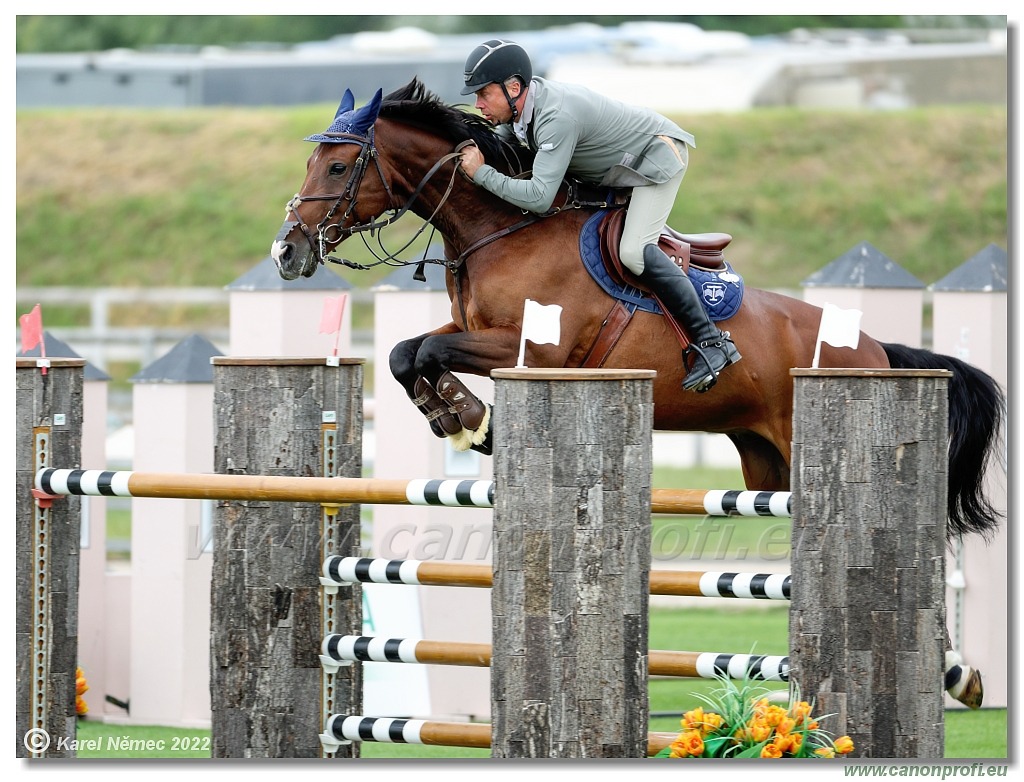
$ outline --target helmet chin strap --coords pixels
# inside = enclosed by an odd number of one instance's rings
[[[511,110],[512,115],[509,124],[515,122],[519,116],[519,111],[514,100],[510,95],[504,82],[499,82],[502,90]]]

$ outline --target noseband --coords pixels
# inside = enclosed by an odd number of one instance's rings
[[[374,127],[366,136],[344,133],[325,133],[328,137],[348,139],[360,147],[353,169],[341,193],[306,195],[296,194],[286,205],[286,216],[294,215],[300,228],[319,264],[329,261],[350,265],[346,261],[329,256],[328,244],[336,245],[344,239],[361,232],[369,231],[372,237],[374,231],[392,224],[409,211],[427,183],[444,164],[460,157],[461,143],[455,152],[445,155],[432,166],[403,206],[397,208],[393,206],[395,197],[381,167],[379,153],[374,144]],[[356,212],[357,197],[370,160],[374,163],[378,175],[386,193],[392,214],[382,221],[372,217],[367,221],[359,222]],[[326,201],[335,201],[317,226],[314,233],[299,215],[298,208],[303,202]],[[455,165],[446,191],[430,218],[426,221],[406,247],[430,224],[450,195],[459,166]],[[331,222],[344,201],[349,203],[337,222]],[[357,221],[347,227],[341,225],[354,216]]]
[[[293,214],[297,219],[297,223],[319,263],[323,263],[327,256],[327,243],[335,244],[359,231],[373,231],[394,221],[395,217],[378,223],[372,218],[367,222],[354,224],[346,228],[341,225],[355,214],[358,193],[369,163],[372,158],[381,182],[391,203],[395,198],[380,166],[379,156],[373,141],[373,127],[366,136],[344,133],[325,133],[332,138],[347,139],[359,146],[359,152],[344,189],[341,193],[306,195],[296,194],[286,205],[286,217]],[[323,218],[317,225],[315,235],[297,212],[302,202],[327,201],[335,201]],[[348,205],[337,222],[330,222],[345,201]]]

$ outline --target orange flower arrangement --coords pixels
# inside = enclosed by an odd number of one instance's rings
[[[712,757],[745,758],[833,758],[851,753],[855,749],[852,740],[846,735],[833,740],[819,727],[819,719],[812,715],[813,705],[797,698],[786,707],[774,704],[767,697],[769,690],[746,681],[738,686],[726,677],[721,677],[722,686],[708,696],[698,696],[707,704],[684,713],[680,723],[682,729],[677,738],[655,756],[669,758]]]
[[[76,714],[79,716],[85,715],[88,711],[88,707],[84,699],[84,694],[89,688],[82,669],[79,666],[76,670]]]

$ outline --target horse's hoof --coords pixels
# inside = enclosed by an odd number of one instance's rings
[[[945,676],[945,687],[949,696],[972,709],[977,709],[981,707],[983,699],[983,684],[980,672],[973,668],[964,664],[959,653],[949,647],[945,654],[946,671]]]
[[[982,678],[979,671],[972,669],[959,694],[956,699],[974,711],[982,706],[984,694]]]
[[[470,449],[478,452],[486,456],[491,456],[493,452],[493,438],[490,430],[488,430],[486,437],[481,443],[471,445]]]

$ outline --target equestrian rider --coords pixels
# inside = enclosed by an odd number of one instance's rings
[[[478,148],[470,145],[462,151],[461,166],[476,184],[520,208],[537,214],[549,210],[566,173],[582,181],[607,187],[633,188],[619,249],[622,262],[649,289],[692,338],[691,350],[698,356],[682,384],[686,390],[706,391],[716,383],[719,371],[742,358],[727,332],[721,332],[708,316],[689,278],[657,245],[688,165],[688,146],[695,146],[694,137],[660,114],[609,99],[586,88],[533,76],[530,58],[521,45],[509,40],[489,40],[472,50],[465,67],[463,95],[476,94],[476,109],[510,141],[513,137],[536,153],[530,178],[510,178],[485,163]]]

